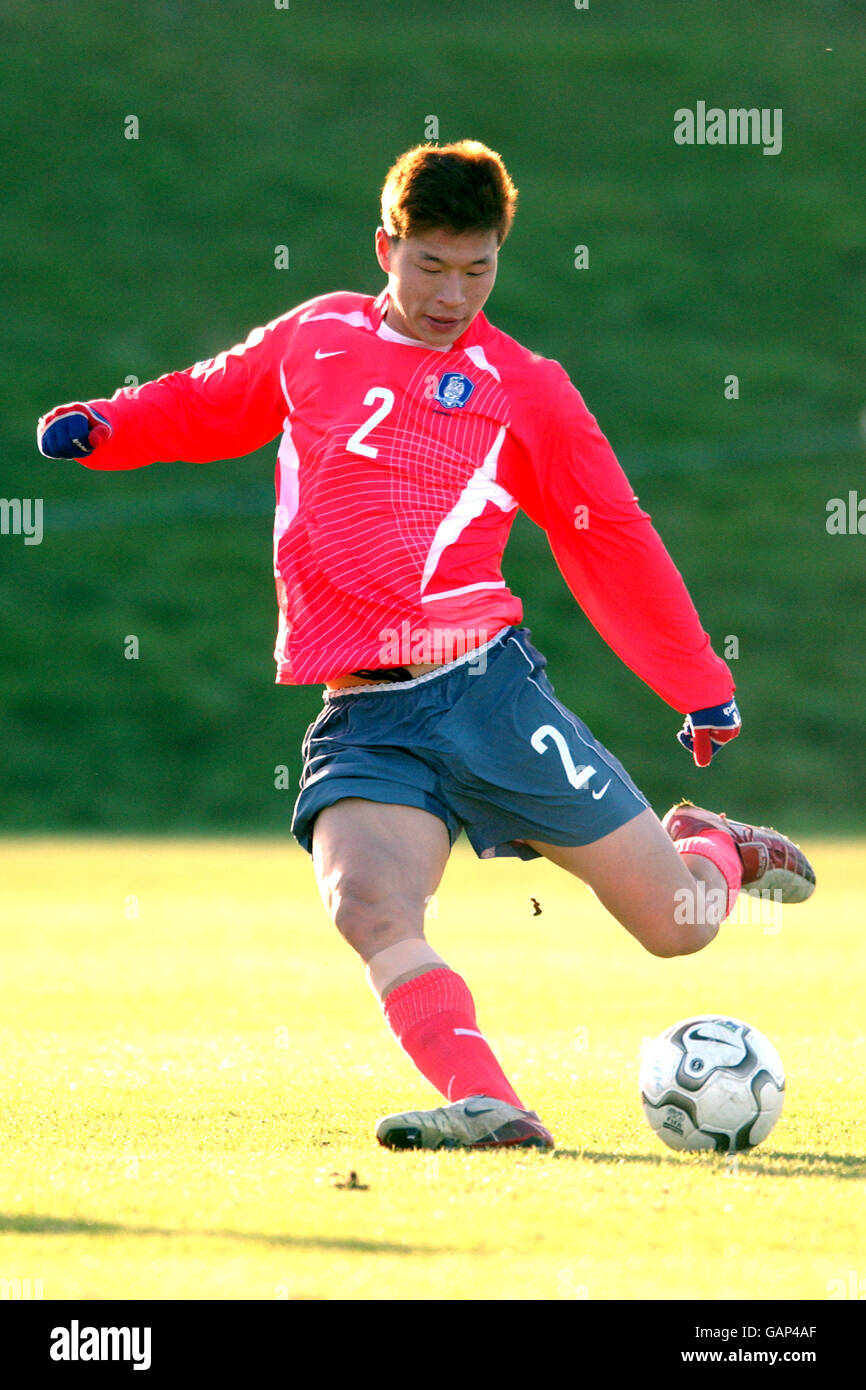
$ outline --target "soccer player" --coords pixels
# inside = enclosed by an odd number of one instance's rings
[[[651,953],[668,958],[706,947],[742,890],[798,902],[813,892],[814,872],[799,849],[782,836],[681,802],[660,821],[620,763],[557,698],[500,569],[501,556],[518,507],[544,529],[561,572],[586,616],[619,657],[685,720],[678,737],[700,767],[740,731],[731,672],[710,646],[685,585],[583,400],[559,363],[539,357],[490,324],[484,313],[518,195],[499,156],[478,142],[412,148],[393,164],[384,185],[374,251],[388,283],[376,297],[337,291],[303,303],[214,358],[104,399],[58,406],[39,421],[38,446],[48,458],[75,458],[96,469],[129,469],[160,461],[205,461],[242,456],[279,436],[273,562],[278,596],[277,683],[325,685],[323,711],[309,728],[292,830],[311,856],[322,898],[337,928],[361,958],[390,1028],[413,1062],[449,1103],[385,1117],[376,1135],[389,1148],[553,1146],[553,1137],[511,1085],[479,1027],[469,987],[425,939],[425,912],[461,828],[480,857],[545,857],[588,884],[608,911]],[[677,911],[690,897],[703,911]]]

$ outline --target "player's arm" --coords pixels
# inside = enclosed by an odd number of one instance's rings
[[[714,653],[681,576],[634,493],[607,440],[562,369],[557,367],[535,429],[521,440],[523,464],[513,479],[503,481],[530,517],[546,531],[553,553],[571,591],[595,628],[627,666],[671,706],[683,714],[721,710],[732,703],[734,684],[729,667]]]
[[[276,437],[289,410],[284,392],[282,365],[298,320],[297,310],[253,331],[243,343],[183,371],[172,372],[137,387],[118,390],[112,398],[70,403],[57,407],[40,419],[36,437],[41,453],[50,458],[78,458],[85,466],[96,469],[133,469],[159,461],[204,462],[246,455]]]

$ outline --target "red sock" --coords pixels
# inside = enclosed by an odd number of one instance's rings
[[[392,990],[383,1003],[385,1017],[398,1041],[422,1074],[450,1101],[458,1101],[474,1094],[490,1096],[524,1109],[523,1104],[509,1083],[488,1044],[478,1030],[473,999],[463,979],[449,968],[438,968],[426,972]]]
[[[710,828],[697,835],[675,841],[675,847],[680,854],[694,854],[704,857],[714,864],[723,874],[728,890],[726,916],[731,913],[741,888],[743,871],[742,861],[736,846],[730,835],[720,829]]]

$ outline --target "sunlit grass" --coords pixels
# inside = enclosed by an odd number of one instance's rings
[[[320,1299],[826,1298],[830,1284],[862,1266],[866,1138],[862,1116],[864,936],[861,845],[810,844],[821,886],[810,904],[785,910],[781,931],[732,924],[706,952],[671,962],[649,957],[603,913],[585,888],[547,864],[482,863],[455,853],[433,908],[428,935],[474,988],[481,1023],[526,1103],[537,1108],[557,1135],[557,1153],[391,1154],[377,1147],[372,1133],[379,1114],[438,1099],[389,1037],[357,961],[325,921],[306,856],[283,842],[44,841],[4,842],[0,1060],[2,1277],[41,1280],[45,1298]],[[639,1044],[682,1016],[712,1008],[751,1020],[776,1042],[789,1073],[785,1111],[765,1145],[740,1159],[670,1153],[644,1124],[637,1092]]]

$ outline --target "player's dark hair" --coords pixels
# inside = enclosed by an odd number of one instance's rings
[[[501,247],[512,225],[518,193],[499,155],[478,141],[465,140],[442,146],[429,144],[416,146],[402,155],[389,170],[382,190],[381,205],[382,223],[387,234],[402,239],[433,229],[445,229],[456,232],[494,230]]]

